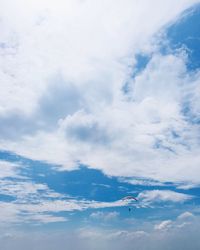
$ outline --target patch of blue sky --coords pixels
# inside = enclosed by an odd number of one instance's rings
[[[196,70],[200,68],[200,30],[199,26],[200,20],[200,4],[198,4],[183,13],[182,18],[181,18],[173,24],[168,27],[166,31],[166,37],[172,50],[175,50],[183,48],[185,49],[188,56],[187,66],[188,70]]]
[[[151,59],[151,55],[145,54],[138,54],[135,56],[136,62],[136,66],[135,64],[134,69],[133,76],[131,77],[135,77],[138,74],[142,72],[144,70]]]
[[[20,176],[27,177],[32,180],[36,183],[43,183],[47,184],[50,189],[62,194],[82,198],[100,201],[112,201],[117,200],[121,198],[126,195],[126,191],[118,189],[119,183],[117,179],[108,177],[100,171],[88,168],[84,166],[80,166],[80,168],[76,170],[70,171],[57,171],[55,166],[41,162],[37,161],[33,161],[29,159],[22,157],[16,155],[9,152],[0,151],[0,159],[10,162],[20,163],[22,167],[20,170]],[[130,189],[132,185],[126,184],[126,189]]]
[[[10,195],[0,194],[0,201],[9,202],[15,201],[15,197],[14,197]]]
[[[167,151],[172,153],[175,154],[176,154],[175,150],[172,149],[172,147],[165,145],[164,144],[162,140],[158,139],[157,139],[154,144],[154,148]]]
[[[135,57],[136,62],[134,66],[131,70],[132,71],[130,75],[130,78],[133,79],[144,70],[150,61],[151,60],[151,56],[150,54],[146,54],[142,53],[140,54],[136,54]],[[131,81],[128,81],[123,85],[122,90],[124,94],[128,94],[130,90],[131,86]]]
[[[52,169],[48,169],[48,174],[44,176],[40,174],[44,173],[43,165],[41,173],[39,168],[35,171],[33,166],[29,166],[29,177],[35,178],[37,181],[41,182],[45,181],[50,189],[62,194],[69,195],[73,197],[90,200],[105,201],[114,201],[120,199],[127,194],[124,191],[118,190],[119,183],[116,178],[110,178],[105,175],[100,171],[94,169],[90,169],[84,166],[80,166],[80,168],[76,170],[70,171],[57,171]],[[131,188],[131,185],[126,185],[129,189]],[[48,168],[48,166],[45,167]]]
[[[185,101],[182,105],[182,109],[181,111],[184,116],[185,120],[191,124],[194,125],[196,125],[194,124],[199,125],[200,123],[200,114],[195,114],[193,111],[192,104],[191,100],[189,100]]]

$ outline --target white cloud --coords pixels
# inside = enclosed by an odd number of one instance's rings
[[[85,200],[80,200],[58,196],[55,198],[54,192],[52,196],[51,190],[47,189],[45,185],[37,186],[36,184],[32,190],[28,187],[30,183],[27,183],[27,191],[17,190],[20,187],[17,187],[15,192],[20,194],[16,194],[16,201],[10,202],[0,202],[0,210],[2,210],[2,216],[0,216],[0,225],[4,225],[6,221],[8,225],[17,222],[18,224],[31,223],[46,223],[67,221],[69,219],[58,214],[61,212],[76,212],[91,209],[113,208],[127,206],[127,202],[122,200],[111,202],[105,202]],[[101,219],[105,221],[113,220],[117,218],[119,214],[118,212],[102,212],[99,211],[92,213],[90,217],[94,219]],[[14,191],[11,187],[11,191],[4,194],[14,195]],[[44,189],[44,194],[38,193],[41,188]],[[23,189],[25,187],[19,186]]]
[[[160,224],[156,225],[155,226],[155,230],[165,230],[169,229],[172,225],[172,221],[170,220],[164,220],[166,221],[162,221]]]
[[[185,212],[181,214],[178,216],[179,221],[180,220],[186,220],[187,222],[188,218],[190,221],[190,219],[194,219],[195,216],[190,212]]]
[[[53,214],[48,214],[48,211],[44,212],[34,212],[30,209],[28,210],[25,205],[21,204],[5,202],[0,201],[0,213],[1,211],[0,218],[0,228],[8,227],[16,225],[21,225],[27,223],[29,223],[33,225],[57,222],[61,222],[69,220],[66,217],[58,216],[52,213]]]
[[[0,225],[9,225],[11,223],[15,223],[20,221],[20,217],[18,215],[18,211],[13,204],[6,202],[2,202],[1,200],[0,205]]]
[[[19,162],[10,162],[1,160],[0,163],[0,194],[3,195],[9,196],[15,200],[19,201],[20,202],[25,202],[29,201],[30,202],[34,201],[35,202],[40,200],[41,199],[45,199],[49,198],[56,199],[62,198],[65,196],[61,194],[56,192],[55,191],[50,189],[47,184],[39,183],[35,183],[37,182],[33,181],[28,177],[22,174],[23,169],[27,167],[28,167]]]
[[[11,1],[2,0],[0,14],[1,18],[0,27],[3,31],[0,40],[0,63],[1,67],[0,76],[0,90],[2,94],[0,100],[0,127],[2,132],[0,139],[0,148],[10,150],[30,158],[62,165],[67,170],[77,167],[77,162],[103,170],[106,174],[121,176],[137,176],[166,181],[200,182],[198,173],[200,159],[198,139],[198,126],[189,124],[181,114],[182,103],[189,91],[192,95],[191,101],[194,113],[198,115],[198,94],[191,89],[198,90],[199,75],[188,74],[186,70],[186,60],[182,53],[165,56],[155,53],[145,70],[134,79],[130,79],[130,66],[134,68],[135,62],[134,57],[136,53],[157,51],[157,44],[152,43],[152,36],[181,13],[185,9],[197,1],[188,0],[178,1],[150,1],[112,0],[99,2],[90,0],[86,1],[31,1],[27,2],[23,0]],[[126,81],[130,81],[130,91],[128,97],[123,94],[121,89]],[[188,90],[188,82],[192,88]],[[173,132],[179,135],[173,137]]]
[[[187,190],[195,188],[198,188],[199,186],[199,184],[197,183],[186,183],[184,184],[184,183],[177,186],[178,189]]]
[[[29,215],[26,222],[30,222],[36,224],[38,223],[39,224],[51,223],[58,222],[56,223],[60,222],[64,222],[68,221],[68,219],[63,217],[59,216],[44,214],[32,214],[34,215],[29,214]]]
[[[192,199],[192,196],[185,194],[176,192],[169,190],[152,190],[148,191],[145,191],[141,193],[138,195],[138,199],[143,201],[146,202],[184,202],[188,200]]]
[[[178,216],[175,220],[166,220],[162,221],[154,226],[154,229],[160,231],[168,231],[168,232],[172,231],[172,232],[176,230],[185,229],[187,230],[187,227],[192,227],[193,223],[194,224],[199,226],[199,218],[190,212],[184,212]],[[195,221],[196,219],[196,223]]]
[[[119,181],[132,184],[133,185],[149,186],[167,186],[167,184],[150,179],[147,179],[137,178],[131,177],[133,178],[119,178]]]
[[[6,161],[0,160],[0,179],[6,178],[9,177],[19,177],[19,173],[18,172],[20,171],[18,171],[20,167],[20,165]]]
[[[90,214],[90,218],[97,220],[101,220],[106,221],[115,220],[119,215],[119,213],[115,211],[113,212],[108,212],[96,211],[98,212],[94,212]]]
[[[0,180],[0,193],[4,195],[8,195],[13,197],[20,201],[20,202],[25,201],[37,201],[41,199],[42,198],[60,198],[64,197],[61,194],[57,193],[52,190],[45,184],[36,183],[28,180],[20,181],[22,180],[14,180],[16,181],[10,180]]]
[[[125,207],[130,206],[129,200],[119,200],[111,202],[103,202],[91,200],[80,200],[59,196],[58,195],[55,197],[54,193],[50,190],[44,185],[39,186],[35,184],[30,190],[29,185],[31,183],[27,183],[27,191],[21,191],[26,187],[22,186],[15,187],[17,191],[12,190],[6,194],[14,195],[15,191],[17,200],[13,202],[1,202],[0,207],[1,205],[2,210],[6,211],[6,218],[5,216],[5,212],[2,212],[2,216],[0,218],[0,224],[4,224],[6,220],[9,224],[18,222],[18,224],[29,223],[46,223],[67,221],[69,219],[58,214],[64,212],[74,212],[83,211],[89,209],[97,209],[110,208]],[[138,197],[139,202],[131,205],[138,208],[145,207],[152,203],[163,202],[183,202],[188,200],[192,198],[191,196],[166,190],[154,190],[140,193]],[[103,222],[107,222],[117,220],[119,216],[119,213],[115,211],[110,212],[100,211],[96,210],[90,214],[90,219],[95,220],[99,220]],[[193,216],[188,212],[183,214],[178,217],[179,221],[184,222],[188,218]],[[168,226],[169,223],[162,223],[155,227],[160,230],[163,227]],[[43,190],[43,193],[38,193],[39,190]],[[22,190],[18,189],[21,187]]]

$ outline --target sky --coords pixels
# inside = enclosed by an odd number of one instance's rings
[[[74,250],[139,250],[200,250],[200,56],[200,2],[196,0],[103,0],[99,1],[95,0],[0,0],[0,244],[3,250]],[[122,199],[127,196],[137,197],[137,201]]]

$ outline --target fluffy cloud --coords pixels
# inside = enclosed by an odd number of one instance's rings
[[[166,220],[162,221],[154,226],[154,229],[160,231],[171,231],[176,230],[181,228],[185,228],[187,231],[187,227],[193,225],[198,225],[199,227],[199,218],[195,216],[195,215],[190,212],[185,212],[181,214],[173,221],[171,220]],[[196,223],[195,221],[196,219]]]
[[[33,159],[42,160],[60,165],[65,169],[72,169],[80,163],[103,170],[106,174],[121,176],[140,176],[163,181],[181,181],[199,183],[199,176],[195,174],[199,168],[199,149],[198,124],[192,123],[183,111],[186,103],[190,103],[193,116],[198,117],[198,91],[199,73],[188,73],[186,67],[187,59],[182,51],[164,56],[159,53],[158,43],[162,41],[162,37],[155,42],[152,36],[181,13],[185,9],[197,1],[190,0],[161,2],[156,0],[150,3],[146,1],[102,1],[101,4],[93,1],[33,1],[29,4],[22,0],[14,1],[1,1],[4,11],[0,11],[1,20],[0,25],[2,32],[0,39],[0,63],[1,67],[0,76],[1,85],[0,114],[0,148],[9,150]],[[139,53],[151,54],[151,59],[145,69],[133,79],[131,70],[136,64],[135,56]],[[127,81],[129,85],[129,92],[125,93],[121,90]]]

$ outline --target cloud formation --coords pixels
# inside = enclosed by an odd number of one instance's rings
[[[0,111],[0,149],[9,150],[32,159],[41,160],[60,165],[62,169],[71,170],[81,163],[104,171],[107,175],[124,176],[135,176],[149,178],[164,181],[183,182],[196,184],[200,182],[199,176],[195,174],[199,168],[199,125],[197,121],[199,113],[199,71],[187,72],[187,50],[183,49],[162,54],[158,45],[167,39],[163,36],[154,36],[165,26],[177,18],[181,12],[196,2],[191,0],[162,2],[155,0],[153,5],[146,1],[103,1],[100,5],[91,1],[47,1],[31,1],[31,5],[22,0],[16,0],[11,11],[10,6],[11,1],[2,1],[4,12],[0,12],[1,19],[0,26],[3,31],[0,43],[0,53],[1,66],[0,79],[2,83],[1,88]],[[144,54],[150,57],[146,67],[133,77],[133,73],[136,69],[138,54]],[[123,88],[128,83],[128,90],[125,94]],[[186,112],[189,104],[190,112]]]

